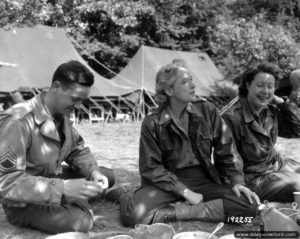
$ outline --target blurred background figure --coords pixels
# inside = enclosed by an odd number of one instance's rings
[[[23,97],[23,96],[20,91],[16,90],[12,92],[11,91],[11,95],[13,100],[15,104],[18,103],[23,102],[25,101]]]
[[[291,101],[293,101],[299,108],[300,104],[300,69],[295,69],[297,70],[292,71],[289,77],[290,79],[290,83],[292,87],[292,89],[289,97]]]
[[[10,94],[5,97],[3,106],[3,110],[5,110],[9,108],[15,104],[18,103],[23,102],[25,101],[23,97],[23,96],[20,91],[16,90],[12,92],[10,92]]]
[[[4,100],[3,106],[3,110],[5,110],[9,108],[13,105],[14,105],[14,101],[11,95],[7,95]]]

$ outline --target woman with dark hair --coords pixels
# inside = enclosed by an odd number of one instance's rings
[[[291,138],[300,138],[300,126],[299,109],[296,104],[286,99],[282,99],[274,94],[279,82],[278,71],[277,67],[269,63],[262,63],[251,68],[244,73],[242,79],[239,89],[239,101],[228,110],[223,116],[228,125],[231,129],[236,142],[237,148],[240,155],[243,160],[243,169],[245,176],[246,185],[258,194],[261,200],[289,202],[293,201],[293,191],[300,191],[300,164],[294,160],[286,158],[276,151],[274,147],[278,135],[282,137]]]
[[[126,194],[121,196],[120,200],[121,206],[121,219],[124,225],[131,226],[142,223],[147,224],[180,220],[224,221],[227,216],[255,217],[256,213],[256,207],[259,200],[255,193],[244,186],[243,174],[240,170],[240,161],[236,154],[231,133],[219,114],[215,106],[195,95],[195,86],[189,72],[183,65],[176,62],[160,69],[156,77],[156,97],[159,107],[150,115],[146,116],[142,124],[140,140],[139,167],[141,178],[141,187],[132,195]],[[232,184],[221,184],[221,176],[229,176]],[[214,165],[211,160],[212,151],[214,155]]]

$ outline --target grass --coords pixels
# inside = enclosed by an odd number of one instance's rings
[[[81,124],[76,127],[96,157],[99,165],[111,168],[115,170],[118,185],[128,186],[132,190],[138,186],[140,181],[138,170],[138,151],[140,128],[140,124],[136,123],[128,123],[124,124],[110,123],[105,125],[101,124]],[[102,201],[94,204],[95,223],[91,234],[92,238],[99,239],[106,238],[110,236],[122,233],[127,234],[139,239],[144,238],[139,229],[135,229],[123,227],[119,220],[119,205],[108,202]],[[49,235],[33,230],[11,226],[7,221],[5,217],[2,208],[0,213],[0,239],[38,239],[47,237]],[[276,147],[284,154],[297,160],[300,160],[300,149],[298,139],[285,139],[279,138]],[[176,232],[187,231],[193,231],[198,230],[210,232],[215,228],[216,224],[203,222],[177,222],[171,224]],[[230,225],[226,224],[216,235],[219,236],[233,233],[238,230],[259,230],[260,219],[256,219],[253,224],[241,226],[237,225]]]

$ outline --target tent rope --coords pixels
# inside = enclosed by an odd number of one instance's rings
[[[120,78],[129,82],[139,87],[140,86],[136,83],[126,78],[115,72],[106,66],[101,62],[98,60],[86,50],[81,47],[76,41],[72,39],[72,42],[86,54],[97,63],[104,68],[115,75],[116,76],[120,77]],[[146,90],[145,91],[148,95],[154,105],[157,106],[153,98],[149,93],[150,90],[146,88],[143,86],[142,90]],[[120,95],[119,97],[124,101],[125,101],[125,99],[124,97]],[[106,99],[105,95],[104,98]]]
[[[238,97],[240,96],[237,96],[234,98],[226,105],[219,111],[220,115],[222,115],[230,108],[235,104],[237,103],[240,98]]]

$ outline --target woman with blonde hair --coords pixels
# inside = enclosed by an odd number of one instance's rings
[[[235,153],[232,136],[214,105],[195,95],[195,86],[191,75],[184,64],[175,62],[161,68],[156,77],[156,97],[159,107],[150,115],[146,116],[142,124],[140,139],[139,164],[139,169],[141,177],[141,187],[135,191],[133,195],[126,194],[121,196],[120,200],[121,206],[121,219],[124,225],[131,226],[142,223],[147,224],[180,220],[226,221],[226,217],[254,217],[256,213],[256,207],[259,202],[258,197],[250,190],[244,186],[243,174],[240,169],[240,160]],[[222,176],[230,177],[231,184],[222,184]],[[212,151],[214,155],[214,165],[211,161]]]

